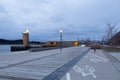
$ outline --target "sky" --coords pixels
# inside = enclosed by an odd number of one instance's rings
[[[120,0],[0,0],[0,38],[9,39],[13,40],[16,39],[22,39],[22,33],[27,29],[29,29],[30,33],[30,40],[39,41],[52,41],[59,40],[60,36],[59,30],[63,30],[63,40],[77,40],[77,38],[81,39],[79,40],[89,38],[93,40],[101,40],[102,36],[105,34],[105,30],[107,26],[108,23],[112,24],[110,25],[117,24],[116,28],[119,30],[120,26]]]

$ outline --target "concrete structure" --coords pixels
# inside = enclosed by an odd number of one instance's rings
[[[29,30],[26,30],[23,34],[23,45],[25,46],[29,46]]]

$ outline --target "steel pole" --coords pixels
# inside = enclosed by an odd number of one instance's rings
[[[60,51],[62,51],[62,32],[60,32]]]

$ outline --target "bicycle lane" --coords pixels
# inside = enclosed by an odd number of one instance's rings
[[[63,76],[60,80],[120,80],[120,74],[117,70],[107,58],[103,53],[102,50],[98,50],[94,53],[93,49],[92,51],[91,49],[87,54],[87,55],[82,58],[70,71],[66,73],[67,74]]]

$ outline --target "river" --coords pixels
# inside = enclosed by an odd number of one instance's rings
[[[3,52],[10,52],[10,46],[12,45],[0,45],[0,53]]]

